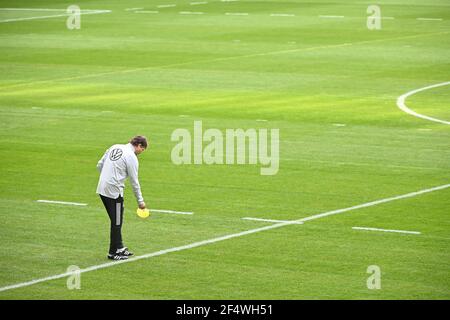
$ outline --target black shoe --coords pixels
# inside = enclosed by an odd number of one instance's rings
[[[134,254],[134,253],[129,251],[128,248],[129,247],[125,247],[121,249],[116,250],[118,251],[116,252],[119,253],[123,255],[128,257],[129,256],[135,255]]]
[[[122,252],[117,252],[114,254],[108,254],[107,258],[113,260],[124,260],[128,259],[128,256],[121,253]]]

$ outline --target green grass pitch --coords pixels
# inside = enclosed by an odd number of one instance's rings
[[[213,0],[194,5],[188,0],[73,1],[83,10],[112,10],[108,13],[81,15],[81,29],[68,30],[65,17],[41,17],[65,13],[61,11],[3,10],[7,8],[67,9],[68,1],[0,1],[0,143],[1,173],[0,196],[0,288],[64,273],[73,264],[82,269],[108,263],[109,219],[95,191],[98,179],[96,163],[110,144],[123,143],[136,134],[144,134],[150,139],[150,149],[140,156],[140,183],[149,208],[195,212],[191,215],[154,213],[146,221],[135,215],[136,203],[129,184],[126,189],[123,235],[126,245],[139,256],[267,226],[274,223],[246,220],[242,217],[291,220],[435,187],[450,184],[450,126],[421,119],[401,111],[395,104],[398,97],[414,89],[450,81],[450,5],[447,0],[411,0],[377,1],[383,17],[381,30],[367,30],[367,1],[357,0],[243,0],[232,2]],[[287,226],[83,273],[80,290],[68,290],[65,277],[0,292],[0,299],[450,299],[450,188],[441,190]],[[192,129],[195,120],[202,120],[204,128],[276,128],[280,130],[280,168],[277,175],[261,176],[257,165],[174,165],[171,161],[171,133],[178,128]],[[419,113],[450,122],[450,86],[441,86],[408,97],[407,106]],[[381,289],[369,289],[367,268],[373,264],[381,269]],[[356,230],[351,227],[365,227],[422,232],[418,235]],[[88,203],[83,207],[37,203],[41,199]],[[200,12],[204,14],[183,14],[179,12]]]

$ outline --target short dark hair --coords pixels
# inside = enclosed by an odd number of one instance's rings
[[[133,146],[137,146],[140,145],[145,148],[147,148],[148,144],[147,142],[147,138],[144,136],[136,136],[129,141]]]

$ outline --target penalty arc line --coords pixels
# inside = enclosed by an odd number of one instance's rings
[[[410,109],[406,106],[405,102],[408,97],[413,95],[419,92],[434,88],[443,86],[448,85],[450,84],[450,80],[449,82],[445,82],[428,86],[414,90],[413,90],[402,95],[397,99],[397,106],[403,111],[407,113],[416,117],[431,121],[440,123],[450,125],[450,122],[448,121],[438,119],[428,116],[420,114]]]
[[[358,209],[374,206],[380,204],[402,199],[409,198],[428,193],[449,188],[450,184],[443,185],[417,191],[401,195],[378,200],[346,208],[330,211],[300,219],[278,223],[237,233],[231,234],[176,247],[158,251],[146,254],[125,260],[116,261],[93,266],[79,270],[77,273],[81,274],[122,264],[150,258],[174,252],[178,252],[211,244],[256,233],[283,227],[317,219]],[[75,272],[67,272],[60,274],[11,285],[0,288],[0,292],[30,286],[35,284],[63,278],[73,275]]]

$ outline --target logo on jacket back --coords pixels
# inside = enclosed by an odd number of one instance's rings
[[[121,149],[117,148],[118,149],[115,149],[110,152],[110,156],[109,157],[111,161],[115,161],[119,160],[122,156],[123,152]]]

